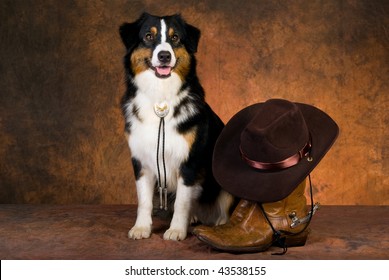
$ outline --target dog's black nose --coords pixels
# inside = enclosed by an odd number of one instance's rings
[[[158,54],[158,58],[160,62],[165,63],[169,63],[171,60],[171,53],[168,51],[160,51]]]

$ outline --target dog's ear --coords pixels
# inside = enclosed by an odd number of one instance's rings
[[[130,23],[124,23],[120,26],[119,31],[122,41],[127,49],[131,51],[132,49],[136,47],[136,46],[139,41],[139,34],[141,25],[146,18],[150,14],[144,13],[140,16],[140,18],[134,22]]]
[[[188,52],[192,53],[196,53],[201,33],[199,29],[189,24],[185,23],[186,35],[186,37],[185,44],[188,51]]]
[[[173,16],[177,21],[180,25],[184,27],[185,33],[184,40],[183,42],[185,46],[189,53],[196,53],[201,33],[199,29],[185,22],[181,15],[180,14],[176,14]]]
[[[137,42],[139,41],[138,37],[139,31],[139,27],[137,22],[133,22],[135,23],[124,23],[120,26],[119,31],[122,41],[127,49],[131,50],[135,47]]]

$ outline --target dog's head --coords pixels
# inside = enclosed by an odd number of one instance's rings
[[[144,13],[138,20],[132,23],[124,23],[120,28],[120,34],[124,44],[127,49],[128,66],[132,74],[136,75],[144,71],[153,71],[158,78],[169,78],[173,71],[178,74],[182,80],[186,77],[190,69],[192,57],[197,50],[198,43],[200,36],[200,31],[195,27],[188,24],[178,15],[159,17]]]

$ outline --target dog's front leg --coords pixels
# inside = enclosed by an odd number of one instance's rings
[[[138,239],[149,238],[151,234],[152,218],[153,200],[153,196],[155,180],[151,173],[144,170],[142,176],[136,181],[136,185],[138,201],[138,207],[136,223],[128,233],[129,238],[134,239]]]
[[[170,227],[164,234],[163,238],[166,240],[177,240],[175,241],[183,240],[186,238],[192,204],[197,188],[194,186],[188,186],[184,185],[183,180],[179,178],[178,182],[176,194],[176,199],[174,205],[174,212]]]

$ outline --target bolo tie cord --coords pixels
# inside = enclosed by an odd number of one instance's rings
[[[158,187],[160,202],[160,209],[168,210],[167,197],[167,191],[166,174],[165,153],[165,124],[164,117],[160,117],[160,120],[158,132],[158,139],[157,148],[156,159],[157,163],[158,179]],[[163,186],[162,183],[159,156],[160,152],[161,134],[161,130],[162,132],[162,155],[163,179]]]

